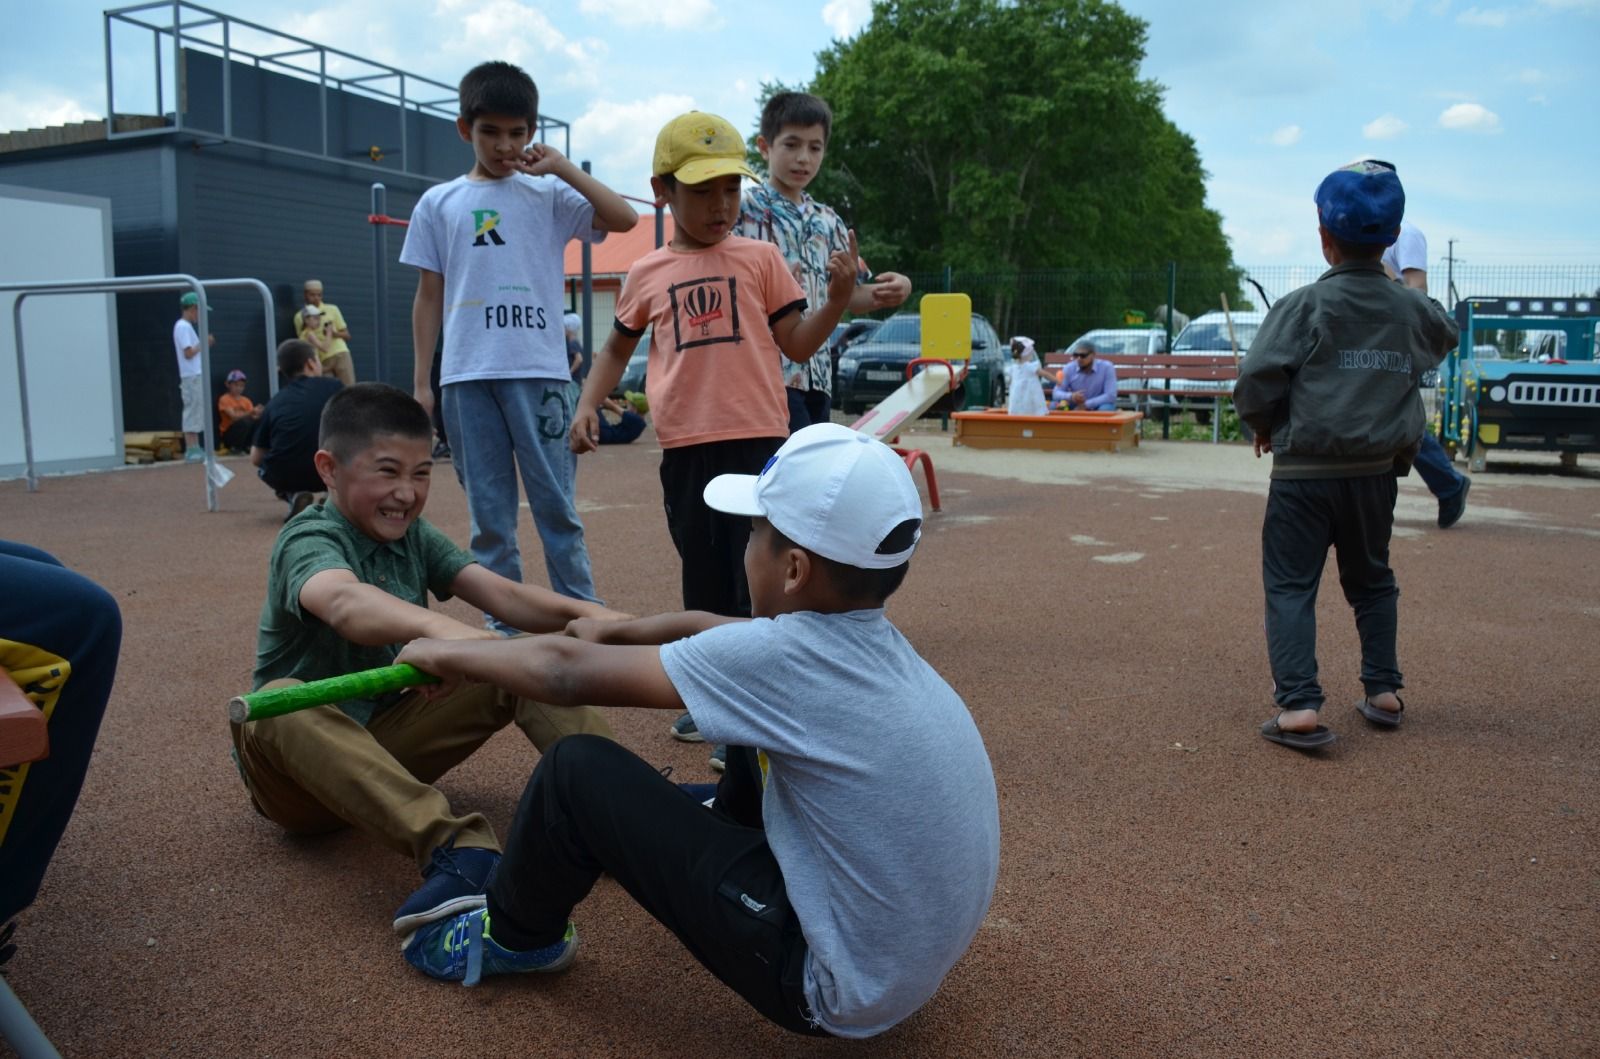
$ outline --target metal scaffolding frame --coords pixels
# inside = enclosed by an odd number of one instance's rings
[[[332,161],[346,166],[389,174],[400,173],[430,180],[434,176],[412,169],[406,115],[410,111],[455,122],[458,108],[457,87],[182,0],[153,0],[145,3],[103,12],[108,139],[127,139],[187,132],[289,155]],[[317,83],[319,90],[320,153],[240,136],[234,133],[232,75],[235,61]],[[396,105],[399,167],[329,153],[329,89],[353,93]],[[153,129],[117,131],[113,27],[119,25],[133,26],[151,34],[156,115],[169,119],[169,125]],[[222,130],[184,125],[185,73],[181,55],[185,47],[217,55],[222,59]],[[571,126],[568,122],[540,114],[535,132],[540,143],[560,135],[563,154],[571,155]],[[241,48],[234,40],[242,29],[284,44],[264,54]],[[170,64],[177,97],[168,116],[164,88],[163,44],[171,45]],[[330,58],[370,71],[342,77],[329,73]]]

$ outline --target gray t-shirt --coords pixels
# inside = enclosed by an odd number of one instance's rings
[[[963,702],[878,609],[839,614],[800,613],[725,625],[661,648],[663,666],[708,742],[756,747],[763,752],[765,830],[808,944],[805,993],[823,1027],[839,1037],[867,1037],[889,1028],[924,1005],[969,945],[988,909],[999,866],[999,821],[994,779],[981,737]]]
[[[401,262],[444,275],[442,384],[485,379],[530,378],[567,380],[569,376],[564,330],[563,248],[572,238],[599,243],[606,233],[594,228],[594,207],[578,192],[555,176],[536,177],[515,173],[497,180],[475,180],[464,176],[428,189],[413,211],[400,257]]]

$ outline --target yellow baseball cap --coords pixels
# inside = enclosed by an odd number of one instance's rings
[[[658,176],[670,174],[684,183],[696,184],[721,176],[736,174],[758,179],[746,161],[746,145],[734,127],[723,118],[709,113],[690,111],[669,121],[658,134],[652,164],[652,174]]]

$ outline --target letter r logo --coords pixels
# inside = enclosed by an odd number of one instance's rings
[[[473,246],[487,246],[490,240],[496,245],[505,245],[504,241],[496,230],[499,222],[499,215],[497,211],[489,209],[472,210],[474,223],[475,235]]]

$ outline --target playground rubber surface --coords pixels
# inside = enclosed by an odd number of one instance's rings
[[[1352,619],[1330,570],[1319,603],[1321,669],[1336,746],[1312,757],[1266,743],[1255,730],[1272,712],[1263,637],[1258,545],[1268,466],[1240,446],[1149,443],[1121,455],[952,450],[935,428],[914,437],[932,451],[944,498],[889,615],[965,698],[986,740],[998,784],[1003,836],[1000,878],[984,928],[937,995],[907,1022],[866,1044],[801,1040],[765,1024],[608,879],[577,909],[580,957],[565,976],[490,979],[474,991],[425,979],[403,963],[388,921],[419,880],[410,861],[353,831],[311,840],[288,837],[252,811],[228,755],[225,703],[249,684],[265,562],[284,510],[238,460],[218,514],[205,512],[201,467],[172,465],[47,480],[30,496],[21,481],[0,482],[0,535],[45,547],[112,591],[127,625],[118,677],[82,797],[35,906],[21,914],[8,981],[67,1056],[1325,1056],[1581,1056],[1600,1052],[1600,734],[1600,475],[1559,476],[1547,460],[1477,475],[1466,518],[1448,533],[1434,528],[1434,502],[1415,477],[1402,481],[1392,559],[1402,588],[1400,646],[1408,709],[1402,730],[1377,732],[1356,716],[1358,654]],[[642,613],[674,607],[679,574],[661,510],[657,450],[651,436],[582,459],[577,480],[598,586],[611,604]],[[510,728],[439,784],[456,806],[484,810],[503,836],[537,753]],[[673,742],[663,713],[614,710],[621,741],[680,780],[710,780],[706,746]],[[440,467],[426,514],[459,542],[468,539],[464,498],[448,467]],[[523,519],[524,566],[543,581],[537,539]]]

